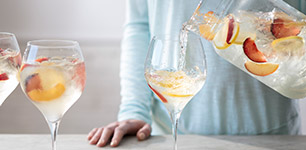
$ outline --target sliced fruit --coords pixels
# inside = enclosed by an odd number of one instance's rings
[[[30,75],[26,80],[25,90],[30,98],[35,101],[48,101],[56,99],[60,97],[65,91],[65,83],[64,76],[61,72],[56,69],[52,68],[39,68],[33,73],[35,74]]]
[[[46,90],[37,89],[31,90],[32,91],[28,92],[28,96],[31,97],[29,98],[35,101],[50,101],[60,97],[65,91],[65,86],[63,84],[59,83],[57,85],[50,89]]]
[[[43,89],[50,89],[57,85],[59,83],[63,83],[61,84],[65,85],[64,75],[56,68],[40,68],[36,70],[35,73],[38,73],[41,80],[41,84]]]
[[[239,33],[236,39],[233,43],[235,44],[242,45],[247,38],[250,38],[254,40],[256,39],[256,33],[254,33],[246,31],[242,31],[241,26],[240,27]]]
[[[1,47],[0,49],[0,55],[4,56],[5,54],[3,49]]]
[[[188,77],[184,71],[181,71],[171,72],[163,70],[158,70],[160,71],[156,71],[154,75],[150,75],[151,80],[150,80],[152,84],[157,85],[159,87],[161,87],[169,89],[175,89],[181,87],[181,85],[183,82],[183,81],[188,79]]]
[[[12,65],[18,68],[20,68],[21,64],[21,54],[19,53],[20,54],[13,56],[15,57],[10,57],[8,58],[11,63],[12,64],[14,64]]]
[[[74,74],[72,78],[74,80],[76,80],[77,84],[81,87],[82,91],[83,91],[85,87],[86,77],[85,68],[85,64],[83,63],[79,63],[76,65],[76,69]]]
[[[50,59],[46,57],[41,57],[43,58],[39,58],[35,60],[35,61],[40,63],[44,61],[48,61]]]
[[[293,54],[291,55],[298,54],[303,55],[305,50],[303,48],[305,44],[305,42],[303,38],[298,36],[291,36],[289,37],[281,38],[274,40],[271,44],[274,52],[279,52],[287,54]]]
[[[187,94],[183,95],[181,94],[177,94],[166,92],[162,92],[163,94],[173,97],[189,97],[194,95],[192,94]]]
[[[0,73],[0,81],[4,81],[9,79],[8,75],[6,73],[2,73],[1,75]]]
[[[199,24],[199,29],[200,35],[204,38],[208,40],[213,40],[214,36],[215,36],[215,32],[212,30],[214,30],[213,27],[217,24],[219,23],[219,19],[214,15],[213,11],[210,11],[203,16],[204,20],[205,23],[200,25]]]
[[[293,20],[277,18],[278,19],[274,19],[272,24],[271,25],[271,31],[275,38],[282,38],[291,36],[295,36],[299,34],[301,30],[302,27],[299,25],[295,25],[291,23],[294,22]],[[285,25],[287,24],[291,24],[292,25]]]
[[[25,82],[26,92],[29,92],[33,90],[38,90],[38,89],[42,90],[41,81],[41,80],[38,74],[36,73],[34,74],[33,74],[27,77]]]
[[[236,22],[233,16],[234,15],[228,15],[223,22],[223,24],[222,28],[218,31],[213,40],[213,42],[214,44],[217,49],[225,49],[229,47],[236,39],[238,35],[239,31],[239,26],[238,22]]]
[[[247,61],[245,64],[245,66],[246,70],[247,70],[251,73],[258,76],[265,76],[269,75],[273,73],[278,69],[279,65],[280,64],[270,63],[256,63],[251,61]]]
[[[20,72],[24,70],[24,68],[28,67],[29,66],[33,66],[30,64],[22,64],[20,70]]]
[[[257,49],[257,47],[255,43],[255,41],[250,38],[248,38],[244,41],[243,45],[243,49],[246,56],[251,60],[255,62],[267,62],[267,61],[263,53]]]
[[[161,94],[153,88],[148,84],[148,85],[153,92],[158,96],[163,103],[168,103],[167,99]]]

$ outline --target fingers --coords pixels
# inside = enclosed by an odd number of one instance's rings
[[[105,127],[98,128],[94,128],[88,135],[88,139],[90,144],[96,144],[96,146],[101,147],[105,146],[108,142],[111,137],[110,146],[114,147],[118,146],[125,134],[126,135],[127,134],[136,135],[139,141],[147,139],[150,135],[151,131],[151,126],[143,121],[139,120],[126,120],[124,121],[111,123]]]
[[[99,128],[95,128],[91,130],[87,137],[88,140],[91,140],[93,136],[94,136],[98,129]]]
[[[96,144],[100,138],[101,134],[103,130],[103,128],[98,128],[96,132],[94,134],[90,140],[90,142],[88,143],[92,144]]]
[[[146,139],[150,136],[151,130],[151,126],[149,124],[145,124],[142,128],[138,129],[140,130],[138,131],[136,137],[137,135],[138,140],[141,141]]]
[[[118,122],[115,122],[110,124],[104,128],[103,127],[103,131],[97,144],[98,147],[102,147],[106,145],[110,138],[113,134],[115,129],[119,124]]]
[[[124,123],[122,124],[121,124],[115,129],[114,134],[112,140],[110,144],[110,146],[114,147],[118,146],[121,141],[123,137],[128,131],[131,127],[130,128],[130,124]]]

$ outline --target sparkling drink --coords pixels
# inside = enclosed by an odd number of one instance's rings
[[[306,16],[296,11],[299,16],[295,16],[287,13],[280,8],[271,6],[272,9],[268,11],[236,10],[229,13],[218,14],[212,11],[206,11],[205,13],[200,9],[203,4],[200,4],[191,18],[183,27],[181,35],[186,35],[189,31],[193,31],[211,42],[215,49],[216,53],[242,70],[270,87],[281,94],[287,97],[296,99],[306,97],[306,38]],[[270,2],[271,0],[265,1]]]
[[[178,121],[183,109],[186,105],[196,94],[202,87],[206,78],[206,64],[203,46],[199,37],[193,34],[186,36],[186,43],[182,45],[178,34],[172,34],[168,35],[162,35],[154,36],[150,44],[145,64],[145,77],[148,85],[156,96],[161,100],[168,111],[172,122],[172,131],[174,142],[174,150],[177,150],[177,133]]]
[[[6,49],[4,50],[0,48],[0,106],[4,101],[17,86],[19,82],[17,78],[18,70],[19,67],[21,62],[21,58],[19,50],[17,53],[15,50],[10,49]]]
[[[36,60],[35,64],[23,64],[20,75],[21,87],[28,97],[39,110],[43,113],[47,120],[54,122],[62,118],[64,114],[77,100],[81,95],[84,88],[85,80],[85,67],[84,62],[79,61],[76,59],[60,58],[56,57],[52,58],[43,57]]]
[[[201,88],[203,85],[205,81],[206,75],[201,72],[202,71],[195,72],[193,76],[191,76],[187,75],[184,71],[178,71],[174,72],[161,70],[156,70],[158,71],[150,72],[146,72],[145,75],[147,81],[149,86],[152,90],[160,99],[164,104],[169,111],[172,112],[178,112],[182,111],[185,106],[192,98]]]
[[[20,82],[23,91],[27,97],[41,112],[44,116],[50,128],[52,141],[52,150],[56,150],[56,138],[59,124],[66,111],[77,101],[84,89],[86,77],[85,70],[84,59],[78,42],[66,40],[37,40],[33,41],[29,41],[23,57],[22,65],[20,69]]]

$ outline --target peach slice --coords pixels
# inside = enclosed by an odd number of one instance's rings
[[[5,50],[1,48],[0,49],[0,54],[1,56],[5,56],[6,54],[5,55]]]
[[[65,86],[63,84],[59,83],[57,85],[50,89],[46,90],[35,89],[30,91],[29,93],[28,91],[28,95],[30,98],[31,99],[35,101],[50,101],[58,98],[62,96],[65,91]]]
[[[20,68],[21,64],[21,60],[22,62],[21,58],[21,54],[19,52],[18,54],[12,57],[9,57],[9,60],[13,65],[14,66],[17,68]]]
[[[82,63],[78,63],[76,66],[75,72],[72,78],[72,80],[76,80],[77,84],[81,87],[82,91],[84,90],[86,81],[85,65],[83,61]]]
[[[167,99],[161,94],[156,90],[153,88],[148,84],[148,85],[153,92],[158,96],[163,103],[168,103]]]
[[[257,47],[255,43],[255,41],[250,38],[248,38],[244,41],[243,45],[243,49],[246,56],[251,60],[255,62],[267,62],[267,61],[263,53],[257,49]]]
[[[274,19],[272,24],[271,25],[271,31],[275,38],[282,38],[291,36],[295,36],[299,34],[301,30],[302,27],[299,25],[294,25],[294,21],[286,19],[276,18],[278,19]],[[285,25],[287,24],[293,24],[291,25]]]
[[[26,92],[29,92],[36,89],[42,89],[41,82],[41,80],[38,74],[36,73],[34,74],[33,74],[27,77],[25,82]]]
[[[257,63],[250,61],[248,61],[244,64],[246,69],[247,70],[251,73],[258,76],[265,76],[269,75],[273,73],[278,69],[279,65],[280,64],[270,63]]]
[[[25,90],[30,99],[34,101],[50,101],[58,98],[63,95],[66,89],[65,86],[65,82],[64,77],[62,73],[56,69],[52,68],[39,68],[31,75],[26,79]]]
[[[213,40],[213,42],[214,44],[217,49],[225,49],[229,47],[236,39],[238,35],[239,31],[239,26],[238,22],[236,22],[233,16],[234,15],[228,15],[223,22],[223,24],[222,28],[218,31]]]
[[[215,33],[212,28],[217,24],[219,23],[219,19],[214,15],[213,11],[210,11],[208,12],[203,16],[204,20],[206,23],[199,25],[199,31],[201,36],[207,40],[213,40],[213,39],[215,35]]]

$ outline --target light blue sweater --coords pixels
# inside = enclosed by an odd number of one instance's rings
[[[207,79],[205,85],[201,90],[187,105],[183,111],[179,123],[178,132],[182,134],[225,134],[234,135],[271,134],[298,134],[300,130],[300,119],[297,100],[292,100],[282,96],[224,60],[216,54],[211,44],[203,39],[204,48],[207,59]],[[152,134],[171,134],[171,123],[169,115],[163,104],[152,92],[148,87],[144,77],[144,63],[146,56],[149,42],[151,37],[158,34],[167,34],[179,31],[183,23],[187,21],[191,16],[200,0],[126,0],[127,5],[126,22],[124,30],[124,38],[122,42],[121,65],[121,70],[120,74],[121,82],[121,91],[122,101],[118,118],[119,121],[129,119],[139,119],[151,124],[153,128]]]

